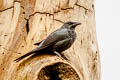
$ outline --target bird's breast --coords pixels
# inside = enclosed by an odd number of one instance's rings
[[[76,32],[73,30],[68,30],[69,36],[71,38],[72,38],[73,42],[76,38]]]

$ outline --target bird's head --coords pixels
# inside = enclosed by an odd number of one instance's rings
[[[67,23],[66,21],[62,27],[63,28],[71,29],[75,29],[76,26],[82,24],[80,22],[76,22],[68,21]]]

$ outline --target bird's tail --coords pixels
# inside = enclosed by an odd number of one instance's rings
[[[33,54],[38,51],[37,47],[36,49],[34,49],[31,51],[20,57],[14,60],[14,61],[18,62],[24,58],[28,56]]]

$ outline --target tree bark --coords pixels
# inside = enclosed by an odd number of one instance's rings
[[[0,0],[0,80],[100,80],[100,66],[99,53],[96,36],[95,21],[95,19],[94,0]],[[19,57],[25,54],[36,47],[38,47],[33,44],[44,39],[52,32],[60,27],[62,26],[65,21],[75,21],[80,22],[83,24],[82,25],[76,28],[77,38],[75,42],[70,49],[67,50],[62,53],[69,59],[67,60],[63,60],[60,58],[54,55],[46,54],[42,53],[44,54],[37,56],[31,56],[26,58],[19,62],[15,62],[14,60]]]

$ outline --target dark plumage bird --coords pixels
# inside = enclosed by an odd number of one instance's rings
[[[68,21],[69,22],[65,22],[61,28],[56,30],[57,31],[52,32],[48,37],[40,42],[35,44],[36,45],[38,45],[38,47],[29,52],[24,55],[20,57],[15,60],[17,62],[26,57],[35,53],[38,53],[39,51],[39,53],[43,51],[46,51],[50,53],[50,52],[54,53],[59,56],[62,57],[61,51],[62,52],[71,47],[71,46],[75,40],[76,38],[75,28],[76,26],[82,24],[78,22],[74,22]]]

